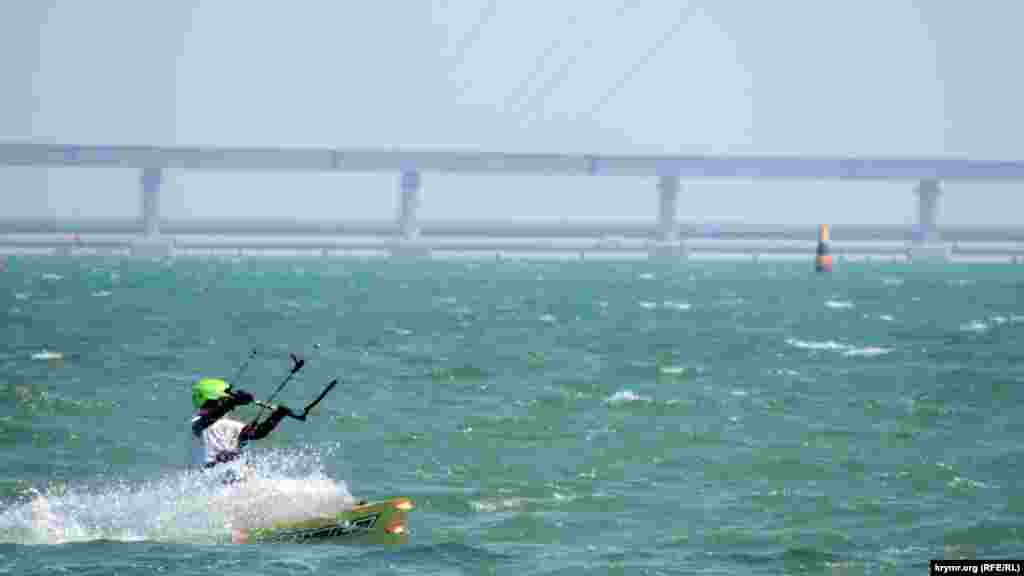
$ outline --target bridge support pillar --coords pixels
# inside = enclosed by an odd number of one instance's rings
[[[142,169],[141,176],[141,199],[143,230],[143,235],[133,240],[131,247],[131,255],[149,258],[158,258],[171,256],[174,252],[173,239],[161,237],[159,228],[160,212],[159,196],[161,184],[163,180],[163,169],[150,167]]]
[[[657,231],[657,238],[651,247],[649,256],[652,258],[674,260],[686,257],[685,245],[681,242],[677,217],[678,195],[680,188],[680,178],[674,175],[669,176],[660,176],[658,182],[659,204],[659,211]]]
[[[937,223],[941,187],[938,180],[921,180],[914,191],[918,196],[918,222],[908,252],[908,256],[911,261],[936,261],[942,262],[950,260],[951,252],[949,244],[942,242]]]
[[[424,257],[429,256],[429,249],[420,241],[420,229],[418,219],[418,213],[421,200],[421,174],[417,171],[411,170],[401,172],[399,180],[399,196],[397,220],[399,236],[394,247],[391,252],[392,256],[409,257]]]

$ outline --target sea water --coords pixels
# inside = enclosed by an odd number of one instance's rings
[[[430,574],[925,574],[929,558],[1020,557],[1024,547],[1024,498],[1020,489],[1024,398],[1024,268],[999,264],[926,265],[843,263],[832,274],[815,274],[808,262],[706,262],[475,260],[394,261],[381,259],[179,258],[172,261],[18,256],[0,270],[0,444],[0,574],[295,574],[328,573]],[[288,419],[269,437],[249,447],[265,490],[242,497],[187,470],[191,382],[201,376],[231,378],[251,354],[252,359],[234,385],[265,399],[288,373],[290,352],[304,357],[308,364],[275,400],[299,409],[335,377],[340,383],[304,423]],[[268,517],[296,517],[353,501],[412,497],[408,543],[397,547],[230,545],[231,507],[246,502]],[[247,406],[234,415],[247,421],[257,414]]]

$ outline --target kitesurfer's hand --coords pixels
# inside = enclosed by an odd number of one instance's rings
[[[252,403],[254,400],[254,396],[246,391],[239,389],[231,392],[232,397],[237,405],[246,405]]]
[[[272,417],[278,420],[282,419],[287,416],[294,416],[294,413],[287,407],[282,405],[277,407],[273,412]]]

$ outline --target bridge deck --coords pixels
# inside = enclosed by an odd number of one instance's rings
[[[1003,180],[1024,179],[1024,161],[941,158],[906,158],[659,155],[635,156],[596,154],[528,154],[493,152],[366,149],[236,148],[73,145],[0,142],[0,165],[150,168],[238,171],[392,172],[409,171],[445,173],[501,173],[577,175],[652,176],[660,175],[699,178],[887,180]]]

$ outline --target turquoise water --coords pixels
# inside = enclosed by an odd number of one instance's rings
[[[810,263],[697,262],[673,266],[649,262],[437,261],[406,263],[370,259],[178,259],[172,263],[98,258],[18,257],[0,270],[0,310],[5,319],[0,366],[0,574],[295,574],[351,572],[389,574],[830,574],[925,573],[928,558],[1021,556],[1024,545],[1024,498],[1021,493],[1024,381],[1024,268],[989,264],[910,267],[902,264],[844,264],[828,277],[812,274]],[[250,451],[269,476],[371,500],[402,495],[414,499],[409,542],[401,547],[231,545],[222,519],[208,506],[214,490],[185,473],[191,380],[199,375],[232,376],[254,348],[258,353],[235,384],[265,398],[287,372],[289,351],[303,355],[309,364],[278,398],[299,407],[335,376],[342,381],[308,422],[288,421]],[[46,494],[52,513],[40,529],[27,502],[37,493]]]

